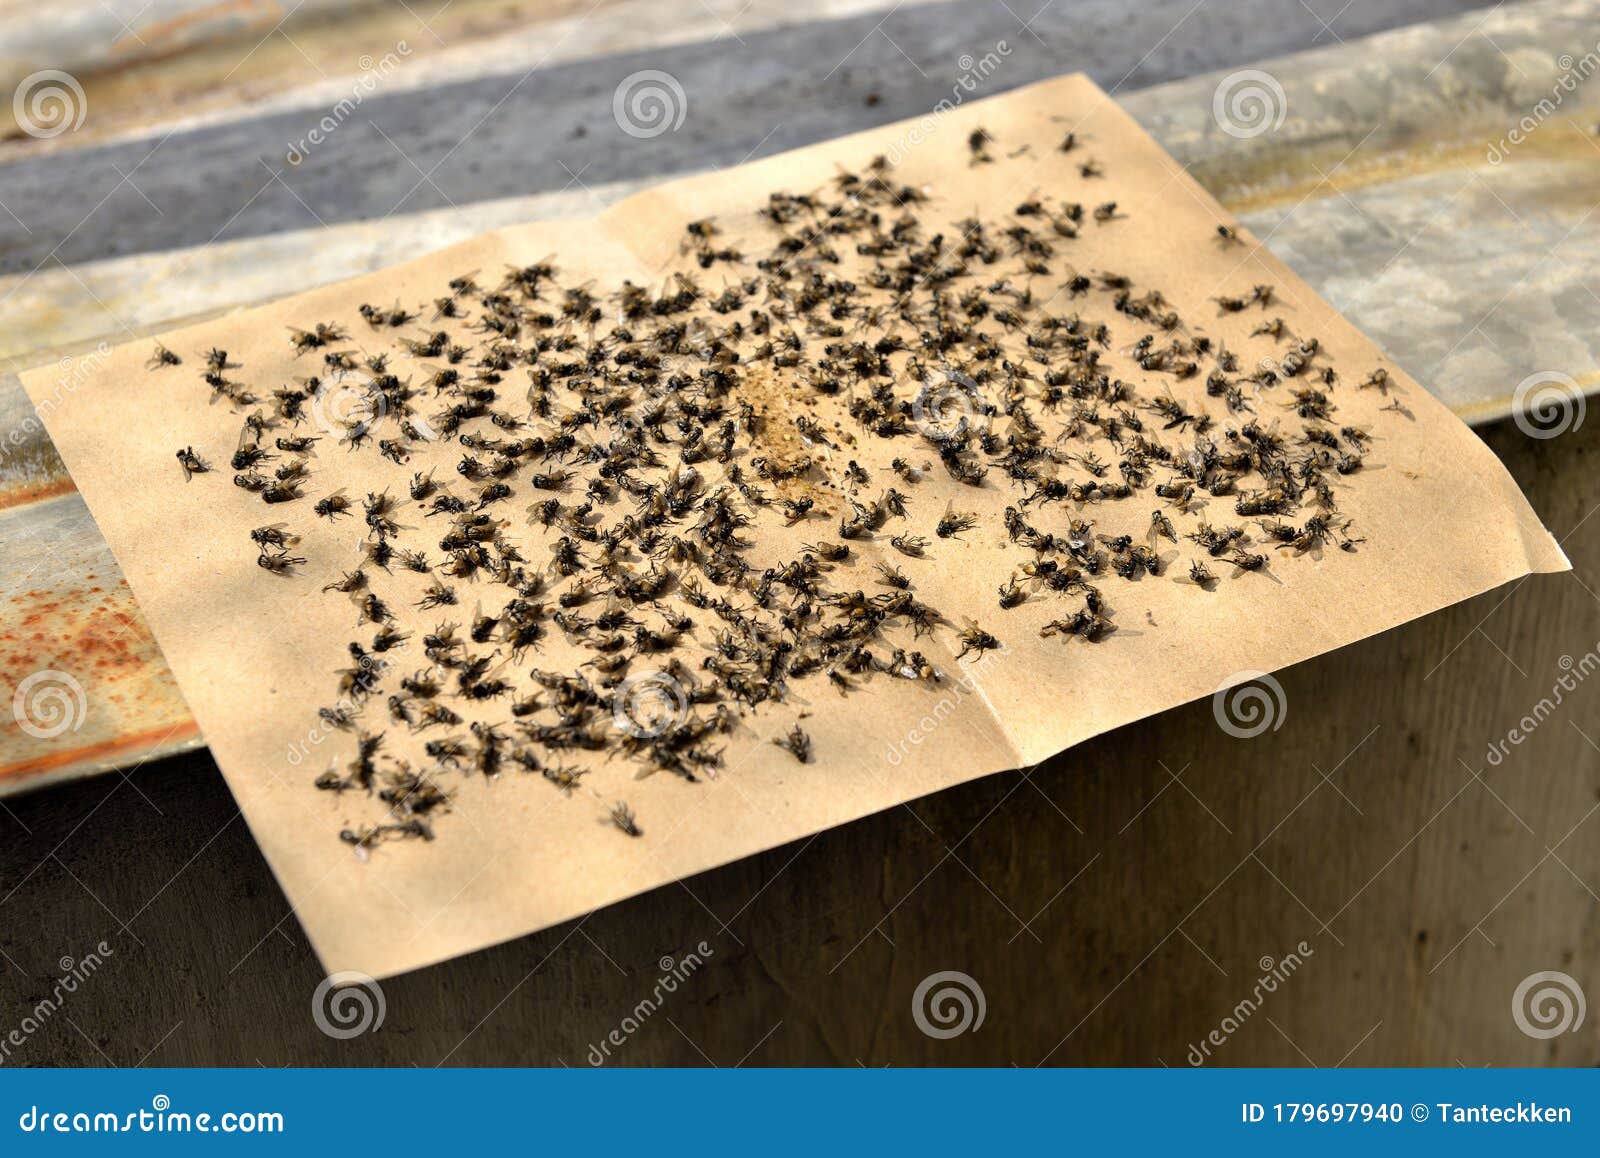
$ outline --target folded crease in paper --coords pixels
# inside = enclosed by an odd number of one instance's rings
[[[1240,672],[1270,672],[1566,561],[1497,460],[1477,438],[1263,248],[1218,240],[1226,213],[1088,79],[1069,77],[635,196],[590,223],[506,228],[406,265],[164,335],[184,365],[149,369],[150,341],[115,348],[86,375],[46,366],[22,379],[129,582],[242,810],[325,966],[384,977],[551,926],[638,893],[982,775],[1031,765],[1104,731],[1209,694]],[[819,190],[887,153],[896,177],[927,191],[924,218],[1004,217],[1027,197],[1117,201],[1120,219],[1085,227],[1079,249],[1062,248],[1085,273],[1115,268],[1211,325],[1214,297],[1266,282],[1293,333],[1314,336],[1343,377],[1331,393],[1342,420],[1370,429],[1373,452],[1339,508],[1364,540],[1354,551],[1276,552],[1264,574],[1224,567],[1212,592],[1181,581],[1190,544],[1171,546],[1168,573],[1117,588],[1115,632],[1099,644],[1038,633],[1053,611],[1045,597],[1002,612],[995,588],[1007,578],[1002,510],[1016,495],[1000,487],[960,487],[936,469],[910,494],[924,522],[957,500],[981,519],[970,533],[936,543],[927,560],[900,559],[881,541],[860,544],[861,558],[902,564],[922,597],[956,621],[971,615],[1001,638],[1001,649],[959,658],[950,632],[917,641],[944,681],[877,680],[848,696],[808,681],[787,701],[745,714],[717,777],[692,784],[613,760],[584,779],[591,788],[565,795],[534,776],[460,777],[434,840],[384,844],[363,860],[337,834],[368,808],[358,793],[316,792],[312,781],[348,753],[350,735],[318,726],[358,617],[347,599],[318,596],[311,577],[355,565],[359,529],[345,530],[347,558],[308,536],[306,576],[278,577],[256,566],[250,528],[283,520],[310,522],[305,502],[267,508],[231,486],[226,465],[185,482],[174,453],[199,439],[213,448],[237,431],[241,415],[208,402],[198,374],[206,349],[221,348],[263,395],[315,364],[288,349],[288,330],[353,315],[356,303],[431,302],[444,280],[473,270],[490,283],[506,268],[551,258],[562,284],[661,286],[672,271],[693,271],[713,293],[730,275],[688,269],[682,245],[688,221],[713,217],[731,240],[755,237],[769,192]],[[317,496],[338,485],[354,498],[394,484],[394,470],[327,437],[316,450]],[[816,758],[801,765],[775,743],[802,710]],[[789,528],[770,528],[776,558],[832,531],[832,523]],[[630,840],[608,824],[606,804],[626,800],[645,834]],[[1394,379],[1392,396],[1357,389],[1358,378],[1381,367]],[[967,137],[981,126],[997,162],[971,165]],[[1087,191],[1078,166],[1091,157],[1106,171]],[[370,350],[389,337],[356,327],[352,343]],[[437,461],[449,476],[460,446],[442,446]],[[1292,413],[1266,399],[1261,422]],[[836,479],[847,453],[822,455]],[[1080,144],[1069,156],[1056,147],[1069,130]],[[1064,521],[1065,506],[1036,516]],[[1060,276],[1035,288],[1048,298]],[[1146,521],[1153,501],[1132,503]],[[558,666],[559,647],[538,666]]]

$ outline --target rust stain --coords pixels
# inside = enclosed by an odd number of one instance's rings
[[[210,39],[222,39],[282,24],[290,14],[275,0],[224,0],[224,2],[185,12],[164,20],[156,20],[116,38],[111,47],[112,54],[154,59],[188,49],[192,44]]]
[[[25,506],[35,502],[56,498],[77,491],[70,478],[61,478],[41,483],[24,483],[0,488],[0,509]]]
[[[92,572],[84,577],[83,586],[28,590],[10,596],[13,612],[8,618],[9,630],[0,647],[0,677],[14,681],[38,668],[42,659],[57,667],[84,675],[160,663],[160,652],[137,609],[125,578],[107,586]],[[162,663],[162,675],[170,681]]]
[[[141,752],[159,750],[171,741],[182,741],[198,736],[198,726],[191,720],[185,720],[175,725],[151,729],[79,747],[52,752],[13,764],[0,766],[0,783],[13,782],[32,778],[73,766]]]
[[[10,691],[37,671],[61,671],[82,688],[87,710],[75,733],[44,741],[25,736],[20,728],[0,729],[0,793],[18,790],[26,782],[73,769],[88,774],[103,766],[158,753],[164,745],[185,743],[198,731],[156,644],[135,603],[125,579],[91,570],[64,576],[56,587],[41,586],[10,593],[4,615],[8,630],[0,640],[0,691]]]

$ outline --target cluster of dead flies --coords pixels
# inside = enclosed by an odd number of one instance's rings
[[[386,820],[341,834],[363,851],[390,837],[431,837],[430,816],[448,804],[447,773],[530,772],[569,794],[581,785],[580,753],[620,754],[691,781],[714,775],[741,716],[813,679],[847,696],[875,678],[939,683],[947,675],[918,648],[921,638],[954,634],[956,660],[1001,646],[999,632],[972,621],[957,626],[920,597],[902,566],[859,559],[868,542],[917,560],[976,524],[953,502],[927,523],[913,496],[932,471],[970,488],[1010,488],[1003,527],[1020,555],[995,593],[997,614],[1036,597],[1067,601],[1040,633],[1095,643],[1115,631],[1105,585],[1168,572],[1162,542],[1195,548],[1180,581],[1211,591],[1223,570],[1261,572],[1273,553],[1356,547],[1335,488],[1363,466],[1369,434],[1334,420],[1336,375],[1313,336],[1296,336],[1272,314],[1273,288],[1214,299],[1219,315],[1254,311],[1279,356],[1249,368],[1220,342],[1195,333],[1158,289],[1072,265],[1073,242],[1084,229],[1127,229],[1117,206],[1028,198],[997,223],[971,218],[937,229],[920,219],[925,198],[881,159],[815,193],[773,193],[760,211],[771,248],[747,255],[710,219],[688,224],[682,250],[704,274],[675,273],[658,292],[629,282],[602,298],[585,285],[563,285],[548,260],[508,270],[486,283],[464,273],[427,306],[359,306],[359,319],[291,332],[295,362],[314,371],[273,389],[244,382],[224,350],[202,355],[205,389],[245,417],[228,465],[236,487],[299,521],[266,523],[250,533],[261,569],[292,578],[307,561],[295,548],[317,519],[362,521],[362,556],[321,590],[353,601],[363,628],[322,722],[354,737],[354,756],[317,779],[319,789],[376,794]],[[395,488],[361,497],[313,484],[329,444],[386,458],[400,474]],[[796,556],[763,568],[750,560],[760,510],[818,529]],[[663,723],[625,727],[642,670],[679,700]],[[1149,506],[1146,534],[1101,534],[1093,517],[1108,502]],[[555,632],[589,656],[571,672],[539,668],[540,643]],[[1084,298],[1107,304],[1140,336],[1116,351],[1108,325],[1079,315]],[[461,450],[447,477],[407,467],[413,453],[444,441]],[[428,577],[424,597],[401,608],[384,591],[397,568]],[[429,769],[385,753],[388,729],[421,734]],[[804,764],[814,759],[811,740],[798,721],[777,743]],[[980,129],[967,142],[972,165],[994,163],[995,140]],[[185,478],[212,472],[211,462],[189,445],[176,452]],[[331,421],[318,408],[331,389],[363,401]],[[642,831],[627,805],[613,805],[609,822],[632,836]],[[1074,166],[1085,183],[1104,173],[1092,158]],[[158,345],[151,366],[179,365],[181,357]],[[1241,245],[1232,227],[1219,226],[1213,244]],[[1213,501],[1231,506],[1232,519],[1204,519]],[[1381,368],[1358,385],[1389,392]]]

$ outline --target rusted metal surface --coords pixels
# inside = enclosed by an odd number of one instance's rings
[[[0,541],[4,552],[0,566],[0,686],[9,701],[0,707],[0,795],[129,765],[199,745],[199,733],[123,577],[34,412],[13,378],[0,394]]]
[[[7,547],[0,594],[7,631],[0,641],[0,685],[11,694],[10,710],[0,714],[0,794],[124,766],[198,745],[198,731],[116,565],[75,490],[0,511],[0,539]]]
[[[1469,422],[1508,414],[1517,382],[1538,370],[1559,370],[1588,390],[1600,377],[1600,299],[1584,282],[1600,260],[1600,227],[1588,205],[1600,183],[1600,146],[1593,137],[1600,95],[1578,84],[1523,142],[1490,163],[1490,148],[1558,86],[1600,39],[1600,0],[1546,0],[1394,32],[1253,66],[1281,89],[1282,120],[1255,136],[1227,132],[1216,115],[1216,97],[1235,73],[1212,74],[1117,96],[1164,145],[1279,255]],[[0,377],[0,483],[0,579],[8,627],[0,688],[10,689],[37,670],[62,670],[82,681],[90,709],[78,729],[44,739],[28,736],[0,709],[0,795],[194,746],[200,739],[121,576],[12,375]],[[321,283],[375,268],[510,221],[587,213],[652,181],[643,178],[598,187],[219,244],[179,255],[160,253],[103,261],[0,283],[12,306],[0,318],[0,355],[47,361],[43,347],[74,341],[74,358],[92,359],[95,342],[124,340],[128,324],[141,332],[307,287],[308,267]]]

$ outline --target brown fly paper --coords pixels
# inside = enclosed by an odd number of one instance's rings
[[[1566,560],[1486,446],[1250,237],[1089,80],[1073,76],[645,193],[587,223],[496,231],[425,259],[24,376],[26,386],[129,581],[234,794],[325,966],[382,977],[474,950],[972,778],[1030,765],[1097,734],[1383,630]],[[434,490],[413,500],[411,478],[432,472]]]

